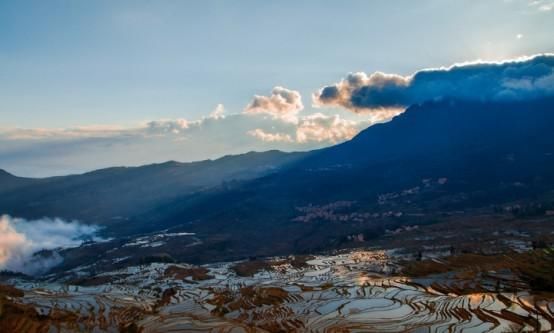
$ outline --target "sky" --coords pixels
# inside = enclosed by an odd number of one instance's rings
[[[18,175],[38,177],[82,172],[117,165],[138,165],[169,160],[190,161],[256,150],[279,149],[288,151],[318,148],[347,140],[375,122],[387,121],[406,107],[399,102],[373,112],[358,112],[350,103],[322,101],[321,88],[334,86],[353,73],[368,73],[362,84],[371,85],[370,74],[378,71],[404,77],[426,68],[436,68],[469,61],[498,61],[554,52],[554,0],[520,0],[452,1],[432,0],[410,1],[139,1],[24,1],[0,1],[0,168]]]

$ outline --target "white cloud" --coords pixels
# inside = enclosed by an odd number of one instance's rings
[[[258,128],[256,128],[256,129],[248,131],[247,133],[252,136],[266,142],[292,142],[294,141],[290,135],[289,134],[281,133],[270,133],[265,131],[265,130]]]
[[[151,134],[156,134],[160,135],[167,134],[179,134],[184,132],[189,129],[191,125],[196,125],[195,121],[192,123],[185,119],[176,119],[174,120],[162,120],[152,121],[147,124],[148,129]]]
[[[211,118],[217,119],[224,118],[225,116],[225,112],[224,105],[222,104],[218,104],[214,110],[214,111],[211,112],[209,116]]]
[[[47,257],[34,256],[35,253],[42,250],[51,250],[78,246],[82,243],[83,239],[91,239],[100,240],[94,236],[99,231],[97,226],[84,225],[77,222],[67,222],[60,219],[44,219],[29,221],[19,218],[13,218],[3,214],[0,218],[0,269],[3,269],[31,274],[39,274],[56,265],[62,261],[61,257],[55,253]]]
[[[318,113],[302,118],[299,122],[296,132],[296,141],[301,143],[310,142],[325,142],[336,143],[350,139],[356,135],[362,128],[370,125],[369,121],[363,121],[359,122],[342,119],[337,115],[331,116],[324,115],[320,113]]]
[[[292,121],[295,121],[297,115],[304,107],[302,102],[300,93],[297,91],[288,89],[283,87],[278,86],[272,89],[271,96],[265,96],[255,95],[252,101],[244,108],[244,113],[249,114],[268,114],[275,118],[279,118]]]
[[[553,10],[554,8],[554,0],[530,0],[528,5],[537,9],[542,12],[548,12]]]
[[[368,119],[358,120],[347,120],[342,118],[338,115],[325,115],[321,113],[316,113],[303,117],[299,117],[295,123],[281,129],[281,132],[270,132],[259,128],[246,132],[250,135],[260,140],[267,142],[284,142],[300,144],[321,144],[319,143],[333,144],[351,139],[363,129],[374,123]]]
[[[129,133],[129,130],[118,126],[83,126],[79,127],[63,129],[57,128],[35,128],[31,129],[21,128],[0,128],[0,139],[21,140],[42,140],[55,139],[59,140],[66,139],[76,139],[89,137],[100,138],[106,138],[116,136],[124,132]]]
[[[312,143],[327,143],[334,144],[351,138],[355,135],[364,127],[369,126],[372,122],[366,119],[356,121],[343,119],[338,115],[325,115],[321,113],[317,113],[305,116],[300,116],[299,113],[304,107],[301,100],[301,96],[299,92],[281,87],[275,87],[270,96],[260,96],[256,95],[251,103],[245,108],[244,113],[256,115],[261,114],[270,114],[276,121],[280,120],[292,124],[286,127],[286,130],[279,132],[258,128],[249,131],[246,133],[260,140],[266,142],[284,142],[301,144]],[[363,78],[358,77],[354,74],[351,78],[352,82],[358,80],[363,82]]]

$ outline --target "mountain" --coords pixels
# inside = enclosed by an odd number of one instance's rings
[[[26,185],[33,181],[30,179],[15,176],[11,174],[4,170],[0,169],[0,196],[4,192],[8,192],[10,191]]]
[[[262,153],[251,152],[241,155],[223,157],[219,159],[189,163],[169,162],[138,167],[118,167],[103,169],[79,175],[75,175],[37,179],[16,177],[4,171],[0,172],[0,213],[31,219],[46,216],[80,220],[86,223],[94,223],[104,225],[123,223],[133,216],[152,209],[158,205],[178,197],[198,192],[230,182],[250,179],[276,171],[304,155],[303,153],[285,153],[277,151],[270,151]]]
[[[138,226],[145,226],[149,220],[156,219],[160,227],[169,228],[176,226],[207,240],[203,248],[181,255],[187,260],[228,257],[258,256],[312,251],[343,246],[354,235],[362,234],[365,240],[381,236],[385,231],[406,224],[433,223],[454,212],[460,212],[471,215],[486,214],[512,203],[549,205],[553,203],[554,171],[554,99],[506,103],[485,102],[481,103],[446,100],[431,102],[413,106],[390,122],[370,127],[348,142],[308,154],[281,171],[227,188],[212,189],[199,196],[189,196],[159,207],[133,222]]]
[[[351,141],[327,149],[312,158],[316,165],[328,165],[345,163],[360,164],[380,163],[394,160],[437,156],[437,154],[451,153],[454,149],[460,154],[467,154],[473,150],[494,149],[514,145],[519,146],[537,142],[544,142],[550,144],[553,138],[549,135],[552,124],[554,102],[551,98],[531,101],[504,103],[485,102],[481,103],[447,100],[412,106],[404,113],[390,122],[373,126],[362,132]]]

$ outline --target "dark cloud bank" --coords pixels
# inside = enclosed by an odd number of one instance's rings
[[[453,98],[470,101],[513,101],[534,99],[554,95],[554,54],[544,54],[530,57],[502,62],[480,62],[460,64],[446,68],[428,69],[419,71],[410,76],[404,76],[377,72],[370,75],[363,73],[351,73],[346,78],[335,84],[323,87],[313,95],[314,104],[320,106],[334,106],[343,107],[355,112],[373,111],[394,108],[402,108],[429,100],[434,100],[444,98]]]

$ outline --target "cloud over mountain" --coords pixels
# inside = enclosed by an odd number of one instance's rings
[[[544,54],[524,58],[499,62],[474,62],[458,64],[445,68],[425,69],[408,76],[378,72],[369,75],[362,72],[349,74],[346,78],[335,84],[323,87],[312,95],[315,106],[333,106],[342,107],[355,112],[382,112],[388,109],[399,109],[428,100],[434,100],[444,98],[452,98],[479,101],[487,100],[494,101],[510,101],[531,99],[554,95],[554,54]]]
[[[4,214],[0,218],[0,270],[4,269],[32,274],[40,273],[61,262],[61,257],[54,252],[47,256],[39,256],[35,255],[38,251],[79,246],[83,241],[83,239],[96,239],[95,234],[99,231],[97,226],[84,225],[77,222],[67,222],[60,219],[50,219],[46,218],[38,220],[29,221],[21,218],[13,218]]]
[[[317,113],[298,118],[295,123],[282,126],[280,132],[273,132],[259,128],[249,131],[248,134],[264,142],[282,142],[302,144],[319,143],[330,143],[334,144],[342,141],[349,140],[366,127],[371,125],[372,121],[366,120],[356,121],[344,119],[337,115],[325,115],[321,113]]]

